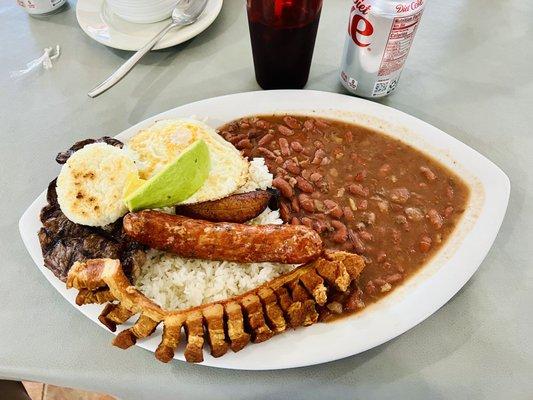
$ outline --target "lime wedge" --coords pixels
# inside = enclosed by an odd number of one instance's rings
[[[209,175],[210,165],[209,149],[203,140],[198,140],[189,146],[172,162],[147,181],[142,181],[137,177],[133,177],[127,182],[124,201],[127,207],[131,211],[136,211],[144,209],[160,208],[175,205],[185,200],[194,194],[203,184]]]

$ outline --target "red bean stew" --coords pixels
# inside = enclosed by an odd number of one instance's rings
[[[461,179],[436,161],[400,141],[363,126],[332,120],[290,115],[271,115],[244,118],[228,123],[219,129],[221,135],[232,143],[248,157],[264,157],[269,169],[274,175],[273,185],[281,192],[280,215],[285,222],[309,226],[319,232],[327,247],[355,252],[363,256],[367,263],[356,287],[329,305],[324,320],[333,319],[336,314],[354,312],[384,296],[423,266],[436,252],[450,235],[464,211],[469,197],[469,189]]]

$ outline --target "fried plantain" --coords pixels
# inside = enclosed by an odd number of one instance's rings
[[[215,222],[227,222],[242,223],[250,220],[256,217],[265,210],[274,194],[267,190],[258,190],[251,192],[232,195],[221,199],[193,204],[182,205],[176,206],[176,213],[183,216]]]

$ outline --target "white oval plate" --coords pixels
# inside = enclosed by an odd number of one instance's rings
[[[286,332],[260,344],[251,344],[238,353],[229,353],[220,358],[212,358],[206,350],[204,365],[234,369],[261,370],[291,368],[327,362],[359,353],[381,344],[399,335],[418,324],[440,308],[464,285],[477,269],[491,247],[505,214],[510,190],[509,179],[497,166],[474,150],[438,129],[410,115],[377,103],[344,95],[314,91],[283,90],[241,93],[204,100],[178,107],[141,122],[119,134],[117,138],[126,140],[140,130],[163,118],[189,117],[208,118],[209,125],[217,127],[231,120],[247,115],[286,112],[332,117],[363,124],[380,129],[430,155],[461,176],[471,188],[471,196],[467,209],[456,230],[436,256],[418,273],[384,299],[361,312],[332,323],[315,325]],[[75,305],[76,290],[68,290],[44,265],[36,232],[40,229],[39,212],[46,202],[44,191],[28,209],[20,219],[20,232],[26,246],[37,266],[53,286],[76,308],[97,324],[102,306],[91,305],[80,307]],[[161,328],[149,338],[136,344],[154,352],[160,339]],[[183,360],[182,347],[176,353],[175,359]],[[110,337],[102,346],[112,346]]]
[[[136,51],[144,45],[165,27],[171,19],[148,24],[140,24],[128,22],[114,14],[107,5],[106,0],[78,0],[76,7],[76,15],[79,25],[87,35],[98,42],[110,47],[123,50]],[[154,50],[164,49],[184,42],[198,35],[211,25],[219,14],[224,0],[209,0],[206,8],[196,23],[172,30],[155,46]]]

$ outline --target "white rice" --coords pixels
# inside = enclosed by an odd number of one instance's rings
[[[254,158],[249,164],[249,179],[242,187],[238,189],[237,193],[244,193],[260,189],[264,190],[271,186],[273,178],[273,175],[269,171],[267,167],[263,158]]]
[[[147,254],[147,259],[135,284],[145,295],[166,309],[183,309],[214,301],[225,299],[243,293],[256,287],[295,268],[295,265],[267,263],[255,263],[245,264],[223,261],[213,261],[183,258],[176,255],[151,249]],[[268,171],[263,159],[258,158],[251,161],[250,166],[250,182],[238,192],[252,191],[258,188],[265,189],[272,184],[272,176]],[[248,223],[253,224],[282,224],[278,211],[273,211],[267,208],[264,212]]]

